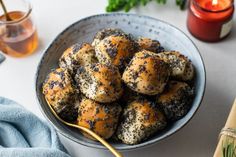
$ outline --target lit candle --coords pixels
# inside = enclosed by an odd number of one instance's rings
[[[217,5],[218,4],[218,0],[212,0],[212,5]]]
[[[220,40],[227,36],[229,34],[232,27],[232,20],[234,9],[234,5],[233,0],[190,0],[190,5],[188,14],[187,25],[190,32],[196,37],[202,40],[211,42]]]

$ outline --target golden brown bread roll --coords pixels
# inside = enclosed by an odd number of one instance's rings
[[[144,49],[152,52],[159,53],[164,51],[164,49],[161,45],[159,41],[150,39],[151,38],[142,37],[138,39],[137,42],[139,46],[139,47],[141,50]]]
[[[123,114],[121,116],[121,122],[119,126],[118,125],[117,135],[118,137],[123,143],[128,144],[137,144],[141,142],[149,137],[156,132],[160,130],[164,129],[167,123],[165,118],[163,114],[161,113],[157,107],[157,105],[147,100],[147,99],[142,98],[129,103],[128,105],[124,110]]]
[[[154,53],[149,51],[143,50],[143,51],[136,53],[132,60],[131,60],[129,65],[126,68],[123,74],[122,78],[126,85],[136,92],[148,95],[155,95],[160,93],[163,91],[166,84],[169,78],[169,66],[163,61],[155,54]]]
[[[71,71],[70,72],[74,73],[80,66],[84,66],[88,64],[96,63],[97,61],[97,59],[95,55],[95,51],[93,47],[89,44],[87,43],[83,43],[82,45],[77,43],[73,45],[67,49],[65,51],[59,60],[59,66],[63,68],[67,68]]]
[[[97,32],[93,40],[92,45],[93,46],[95,47],[97,44],[105,38],[109,36],[114,35],[118,36],[126,34],[120,29],[114,28],[105,28],[107,29],[103,29]]]
[[[195,70],[193,65],[191,61],[189,59],[189,61],[186,65],[185,70],[182,76],[182,77],[179,78],[184,81],[189,81],[193,80],[195,74]]]
[[[170,65],[171,71],[171,75],[174,79],[175,78],[185,81],[192,80],[194,76],[194,68],[191,62],[188,58],[177,51],[170,51],[168,52],[163,52],[158,54],[159,57],[161,58]]]
[[[134,41],[127,35],[119,35],[117,36],[113,35],[105,38],[97,45],[96,44],[95,49],[96,55],[100,63],[105,64],[112,64],[116,66],[121,70],[126,66],[136,51],[137,46],[134,45],[136,45]]]
[[[114,66],[97,63],[93,64],[82,67],[77,71],[77,74],[75,78],[77,83],[78,83],[80,90],[85,96],[98,102],[105,103],[113,102],[120,98],[122,94],[123,91],[121,77],[118,68]]]
[[[193,90],[187,83],[175,81],[170,81],[167,86],[165,90],[157,99],[157,104],[162,108],[165,113],[166,117],[170,120],[177,120],[183,117],[188,111],[190,109],[194,94]]]
[[[111,137],[114,133],[117,127],[118,122],[120,114],[122,109],[119,104],[115,103],[111,104],[101,104],[94,101],[90,99],[84,97],[80,103],[78,111],[79,111],[77,122],[78,125],[83,126],[90,129],[105,139],[107,139]],[[94,139],[88,135],[84,133],[85,136],[90,138]]]
[[[43,93],[45,96],[45,98],[49,104],[50,105],[51,105],[59,116],[65,120],[70,121],[72,121],[76,119],[77,115],[77,110],[76,105],[77,95],[74,85],[73,87],[72,79],[67,69],[59,68],[55,70],[54,70],[50,73],[48,75],[43,85]]]

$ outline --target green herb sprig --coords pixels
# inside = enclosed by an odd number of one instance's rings
[[[127,12],[131,9],[139,5],[143,5],[144,6],[149,2],[153,0],[108,0],[108,6],[106,7],[106,11],[108,12],[112,12],[116,11],[123,10],[126,12]],[[182,11],[184,9],[186,4],[187,0],[176,0],[176,5],[178,5]],[[166,4],[167,0],[154,0],[159,4]]]
[[[234,141],[227,139],[226,138],[225,142],[222,143],[222,157],[236,157],[236,145]]]

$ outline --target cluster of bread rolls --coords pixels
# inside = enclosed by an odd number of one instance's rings
[[[169,123],[177,120],[185,116],[191,107],[192,100],[194,95],[192,83],[194,76],[194,67],[190,60],[179,52],[175,51],[166,51],[161,45],[159,41],[144,37],[136,38],[119,29],[108,28],[100,31],[96,34],[92,43],[75,44],[70,47],[64,52],[59,60],[59,67],[48,74],[48,76],[43,86],[43,93],[48,103],[52,106],[59,116],[65,120],[72,122],[90,129],[105,139],[117,139],[126,144],[137,144],[148,138],[159,131],[163,130]],[[87,137],[93,139],[88,134],[82,133]]]

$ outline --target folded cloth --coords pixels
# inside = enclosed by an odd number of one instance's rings
[[[66,152],[65,148],[63,146],[60,142],[58,137],[54,129],[49,125],[45,122],[42,121],[33,114],[26,110],[21,106],[15,102],[5,98],[0,97],[0,157],[70,157]]]
[[[5,56],[0,53],[0,64],[6,59]]]

